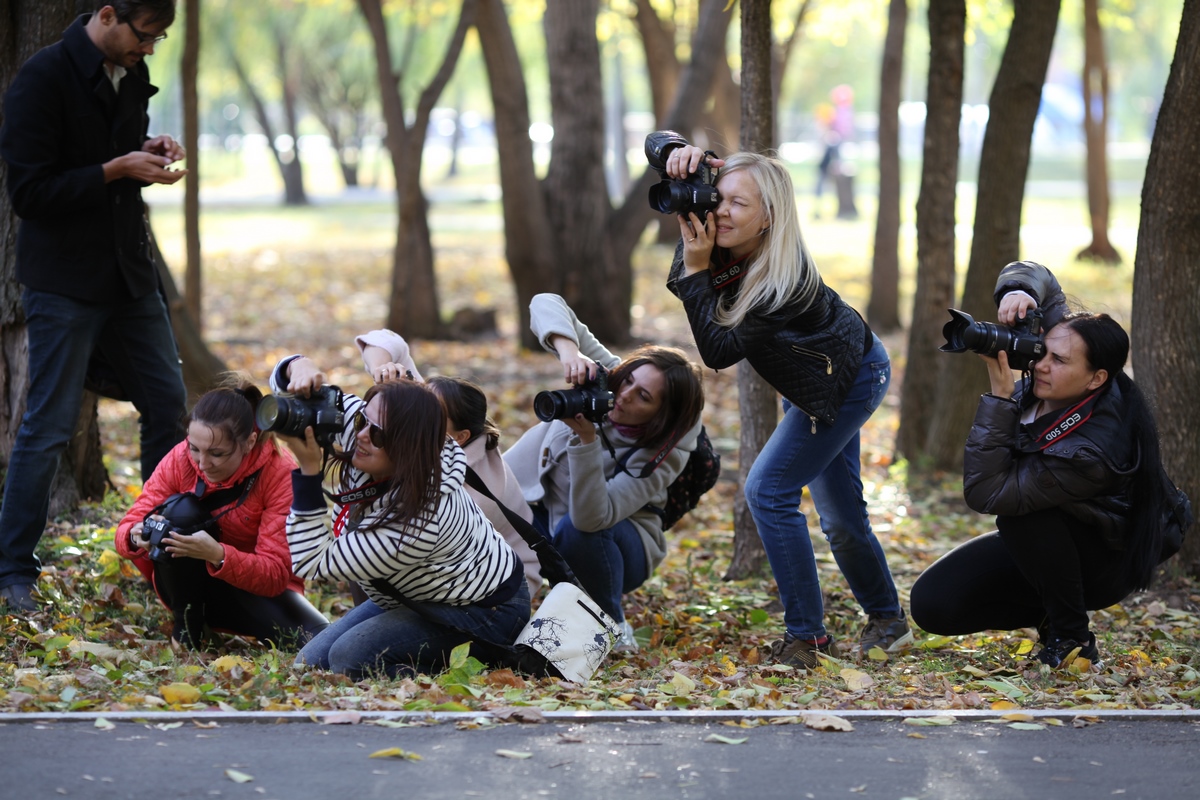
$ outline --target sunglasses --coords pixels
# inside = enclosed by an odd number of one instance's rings
[[[369,427],[369,440],[373,446],[380,449],[384,448],[384,430],[379,426],[369,420],[362,411],[356,411],[352,418],[354,430],[356,435],[364,429]]]

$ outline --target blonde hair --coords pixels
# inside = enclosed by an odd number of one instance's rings
[[[740,152],[727,157],[720,171],[721,176],[742,170],[751,177],[758,191],[766,227],[761,241],[746,263],[739,293],[732,303],[720,306],[715,315],[715,323],[727,328],[737,327],[751,311],[768,314],[776,312],[785,305],[796,304],[802,312],[811,304],[821,285],[821,277],[807,249],[801,233],[792,180],[785,166],[777,159],[755,153]]]

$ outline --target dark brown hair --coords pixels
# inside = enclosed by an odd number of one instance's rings
[[[101,0],[95,5],[97,12],[105,6],[112,6],[119,21],[126,23],[138,21],[138,16],[145,16],[142,24],[151,24],[164,23],[169,25],[174,23],[176,12],[176,0]]]
[[[255,412],[264,395],[245,372],[229,372],[222,376],[220,386],[202,395],[192,410],[187,422],[194,421],[220,431],[230,442],[242,444],[256,431]],[[260,432],[256,446],[273,439],[273,434]]]
[[[469,431],[472,440],[481,435],[486,437],[486,449],[491,450],[498,446],[500,430],[487,415],[488,407],[487,399],[481,387],[471,381],[464,378],[447,376],[434,376],[427,381],[427,385],[439,396],[445,407],[448,418],[456,429]]]
[[[629,379],[633,371],[646,364],[654,365],[665,376],[661,410],[648,424],[638,445],[646,448],[655,449],[675,440],[688,431],[699,419],[705,403],[702,376],[699,366],[690,360],[683,351],[676,348],[653,345],[643,345],[626,357],[609,375],[608,388],[616,394]]]
[[[382,407],[383,449],[393,465],[390,490],[384,500],[382,513],[368,523],[364,530],[386,527],[400,527],[435,513],[442,480],[441,455],[446,439],[446,412],[439,397],[426,385],[411,381],[400,381],[373,385],[363,396],[364,403],[368,403],[376,396],[380,397]],[[342,461],[340,479],[344,490],[351,488],[349,468],[352,449]]]

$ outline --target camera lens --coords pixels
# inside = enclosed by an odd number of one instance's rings
[[[582,405],[578,397],[572,398],[578,401],[573,404],[567,394],[578,395],[578,390],[562,391],[541,391],[534,397],[534,407],[535,415],[542,421],[547,422],[576,414],[582,410]],[[577,405],[580,407],[572,411],[572,405]]]

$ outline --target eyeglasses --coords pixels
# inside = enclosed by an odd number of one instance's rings
[[[360,410],[355,412],[352,418],[354,430],[356,435],[369,426],[369,440],[373,446],[380,449],[384,449],[384,430],[366,417],[364,413]]]
[[[122,20],[130,29],[134,34],[138,41],[139,45],[154,44],[160,43],[168,38],[168,34],[165,32],[155,35],[144,32],[135,27],[131,21],[126,20]]]

